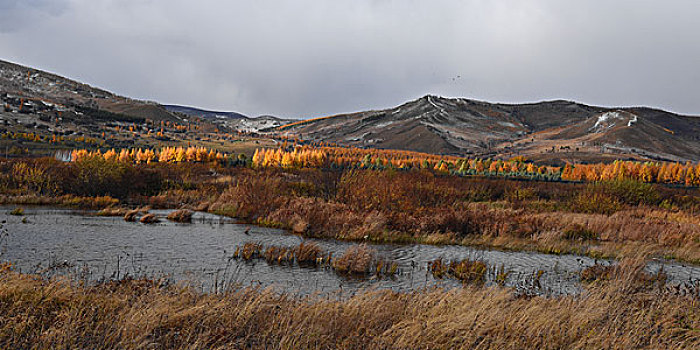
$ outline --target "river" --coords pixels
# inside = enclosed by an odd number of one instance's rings
[[[250,286],[271,287],[279,291],[297,294],[351,294],[361,289],[376,288],[390,288],[397,291],[405,291],[434,286],[449,288],[462,286],[459,282],[448,279],[434,279],[427,269],[428,262],[440,257],[449,260],[469,258],[483,261],[494,269],[502,268],[510,272],[505,285],[527,293],[553,295],[577,293],[581,290],[579,271],[597,262],[592,258],[573,255],[553,255],[530,252],[508,252],[460,246],[403,245],[383,244],[372,245],[381,258],[399,263],[399,273],[392,278],[363,278],[340,276],[328,267],[311,268],[307,267],[268,265],[264,260],[246,261],[232,259],[235,249],[247,242],[258,242],[264,245],[295,246],[305,239],[282,230],[237,224],[229,218],[198,212],[194,214],[192,223],[186,224],[170,222],[164,219],[158,224],[145,225],[138,222],[126,222],[120,217],[95,216],[96,212],[44,207],[26,207],[24,216],[15,216],[8,214],[14,207],[0,207],[0,221],[5,220],[0,238],[0,261],[12,262],[18,271],[49,276],[64,274],[91,281],[118,278],[126,276],[164,278],[177,283],[185,283],[204,292],[209,292],[232,286]],[[646,268],[653,273],[662,267],[672,282],[695,281],[700,277],[700,267],[668,261],[652,261]],[[308,238],[336,256],[355,243]],[[164,218],[169,211],[154,210],[150,212]],[[494,273],[488,273],[488,284],[493,284]],[[541,270],[541,277],[537,280],[533,277]],[[597,260],[607,265],[612,262]]]

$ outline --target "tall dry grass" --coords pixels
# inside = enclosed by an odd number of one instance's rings
[[[581,295],[561,297],[518,297],[510,290],[497,287],[488,288],[472,286],[448,291],[437,289],[404,294],[387,291],[366,291],[347,298],[298,297],[276,294],[269,290],[249,289],[232,290],[223,294],[199,294],[193,290],[163,286],[149,280],[126,280],[94,286],[78,286],[64,280],[45,280],[4,270],[0,275],[0,349],[356,349],[696,349],[700,347],[700,308],[696,299],[669,294],[636,280],[631,273],[617,273],[611,281],[593,285]]]
[[[365,244],[354,245],[346,249],[343,254],[332,261],[332,266],[337,272],[351,274],[367,274],[376,262],[377,260],[377,253],[375,249],[369,247]]]
[[[272,227],[286,228],[304,236],[371,242],[418,242],[432,244],[475,244],[507,249],[534,250],[550,253],[571,253],[605,257],[621,258],[642,248],[654,250],[657,256],[672,257],[691,262],[700,262],[700,217],[694,209],[699,202],[696,189],[673,189],[647,185],[636,185],[631,189],[642,188],[625,195],[631,185],[605,184],[593,185],[462,179],[449,176],[436,176],[428,172],[360,171],[327,172],[336,175],[318,176],[319,170],[286,173],[268,170],[259,172],[243,171],[230,178],[231,185],[208,207],[215,212],[234,216],[244,221]],[[580,201],[591,200],[604,195],[617,202],[615,211],[600,213],[580,207]],[[688,207],[690,211],[667,207],[665,203]]]

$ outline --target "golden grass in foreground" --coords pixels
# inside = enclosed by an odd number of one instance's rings
[[[8,271],[0,272],[0,349],[86,349],[90,348],[151,349],[456,349],[627,349],[634,348],[679,349],[696,349],[700,347],[700,310],[697,300],[663,293],[658,289],[630,278],[642,266],[626,264],[629,273],[619,274],[612,282],[595,284],[584,295],[553,298],[535,297],[516,297],[509,289],[469,287],[452,291],[434,290],[404,294],[387,291],[362,292],[346,300],[316,297],[298,298],[255,289],[236,290],[225,294],[199,294],[187,289],[160,286],[152,281],[128,280],[91,287],[73,286],[65,281],[49,281]]]

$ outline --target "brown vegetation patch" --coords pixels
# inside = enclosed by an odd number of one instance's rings
[[[322,249],[316,243],[310,242],[302,242],[295,248],[294,253],[296,259],[299,264],[317,264],[318,260],[323,257],[324,254]]]
[[[258,258],[262,256],[262,252],[263,248],[262,244],[253,242],[248,242],[241,247],[237,247],[234,253],[234,258],[239,258],[245,260],[250,260]]]
[[[286,247],[270,246],[265,249],[264,254],[263,254],[266,261],[271,264],[290,264],[294,262],[294,250]]]
[[[449,277],[454,278],[465,283],[484,283],[486,280],[487,267],[485,263],[475,260],[466,259],[459,261],[452,261],[446,262],[439,258],[428,263],[428,268],[432,275],[437,278],[442,278]]]
[[[124,220],[128,222],[132,222],[136,221],[136,218],[140,211],[139,209],[133,209],[135,210],[130,210],[126,212],[124,216]]]
[[[354,245],[346,249],[346,251],[339,257],[333,260],[332,265],[335,270],[341,273],[354,274],[366,274],[370,272],[372,265],[376,263],[377,255],[377,251],[364,244]]]
[[[155,215],[155,214],[149,213],[142,216],[139,221],[144,224],[154,224],[160,222],[159,218]]]
[[[190,210],[186,209],[182,209],[180,210],[176,210],[167,215],[167,219],[174,222],[183,223],[191,223],[192,221],[192,217],[194,213]]]
[[[129,211],[128,209],[120,207],[108,207],[102,209],[98,211],[96,215],[101,216],[114,217],[125,216]]]

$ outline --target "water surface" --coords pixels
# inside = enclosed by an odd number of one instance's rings
[[[42,207],[25,208],[25,216],[12,216],[7,213],[14,207],[0,207],[0,220],[6,220],[0,242],[0,260],[13,262],[19,271],[47,275],[70,273],[91,280],[117,278],[128,276],[166,277],[174,281],[186,282],[204,291],[210,291],[231,285],[272,287],[280,291],[302,294],[352,293],[362,288],[390,288],[401,292],[430,286],[459,287],[459,281],[434,279],[427,271],[428,262],[439,257],[449,260],[469,258],[481,260],[494,268],[502,268],[510,272],[505,285],[521,290],[539,294],[568,294],[580,291],[578,272],[596,263],[596,259],[571,255],[552,255],[528,252],[507,252],[459,246],[399,245],[384,244],[372,245],[383,259],[397,261],[400,273],[393,278],[350,278],[338,275],[327,267],[311,268],[292,266],[270,266],[264,260],[249,262],[232,259],[235,248],[247,242],[259,242],[265,245],[296,246],[305,239],[281,230],[237,224],[231,219],[206,213],[195,213],[192,224],[173,223],[163,219],[160,224],[147,225],[136,222],[126,222],[120,217],[101,217],[92,212]],[[652,272],[662,267],[672,281],[697,280],[700,276],[700,268],[671,262],[653,262],[647,267]],[[354,243],[331,240],[308,239],[337,256]],[[170,211],[151,211],[163,217]],[[533,276],[542,270],[542,277],[537,280]],[[489,283],[493,283],[494,273],[489,273]]]

